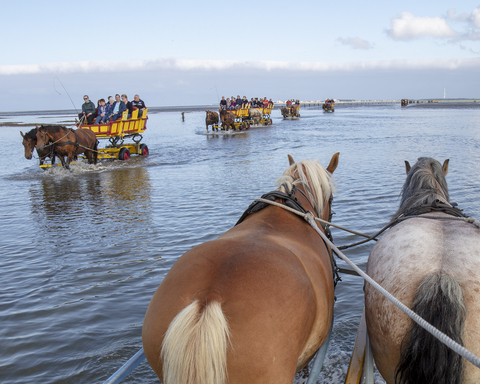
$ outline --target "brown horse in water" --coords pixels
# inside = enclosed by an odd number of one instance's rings
[[[212,132],[214,129],[213,125],[214,125],[218,124],[219,120],[219,117],[217,112],[213,112],[208,110],[206,110],[206,118],[205,120],[207,133],[208,131],[208,126],[211,125],[212,125]]]
[[[234,114],[230,112],[225,110],[221,110],[220,113],[220,119],[222,123],[222,130],[227,130],[231,128],[233,131],[235,128],[234,124],[235,120],[235,116]]]
[[[87,129],[77,129],[75,130],[60,126],[42,126],[37,131],[37,150],[42,151],[49,150],[60,158],[64,167],[69,168],[70,163],[77,154],[85,153],[89,164],[96,164],[97,160],[97,148],[98,142],[95,133]]]
[[[37,139],[36,135],[39,127],[37,127],[24,134],[20,130],[20,133],[23,139],[22,143],[24,147],[25,151],[25,159],[32,159],[33,151],[35,148],[37,143]],[[46,157],[51,157],[51,164],[53,165],[55,162],[55,155],[52,155],[50,149],[46,147],[43,151],[39,151],[37,147],[37,152],[39,159],[40,165],[42,165]]]
[[[445,176],[448,171],[448,159],[443,165],[431,158],[420,158],[412,168],[406,161],[407,178],[403,187],[400,206],[394,218],[407,218],[389,229],[373,247],[368,260],[367,273],[384,288],[428,322],[476,355],[480,354],[480,228],[458,219],[465,215],[450,202]],[[480,383],[480,370],[443,344],[414,322],[367,283],[365,289],[365,311],[368,331],[376,366],[388,384],[441,384]]]
[[[331,253],[321,238],[309,224],[301,218],[279,207],[253,203],[235,226],[215,240],[197,246],[187,252],[176,261],[153,296],[145,317],[142,334],[144,350],[148,361],[163,384],[250,384],[261,383],[292,384],[296,372],[304,368],[327,338],[332,322],[334,299],[334,284]],[[318,163],[310,160],[294,163],[290,156],[291,165],[277,181],[278,190],[263,196],[288,205],[299,204],[303,210],[309,210],[319,217],[329,220],[332,192],[331,175],[338,165],[339,154],[335,153],[326,170]]]

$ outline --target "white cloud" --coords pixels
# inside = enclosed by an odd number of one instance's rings
[[[340,37],[335,40],[341,43],[341,44],[349,46],[355,49],[363,49],[365,50],[372,49],[374,45],[369,42],[358,37],[352,38],[344,38]]]
[[[0,66],[0,75],[7,76],[22,75],[45,74],[57,75],[62,74],[87,73],[89,74],[161,71],[163,70],[224,72],[228,71],[233,73],[266,71],[327,72],[335,71],[340,72],[347,72],[375,70],[395,70],[452,69],[471,68],[480,65],[480,58],[467,59],[397,60],[367,61],[343,63],[327,62],[295,62],[273,61],[245,61],[223,60],[183,60],[168,58],[159,58],[140,61],[121,61],[115,62],[97,61],[68,62],[31,65],[16,65]]]
[[[480,29],[480,6],[478,7],[473,9],[471,13],[464,12],[458,15],[456,15],[456,9],[449,9],[447,12],[447,19],[455,21],[464,22],[465,22],[470,26],[476,29]]]
[[[445,19],[440,17],[421,17],[415,16],[409,12],[402,12],[391,20],[391,28],[386,32],[390,37],[396,40],[412,40],[427,36],[437,38],[453,38],[458,36],[458,33],[453,30],[447,23]]]

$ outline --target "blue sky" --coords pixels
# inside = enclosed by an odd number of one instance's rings
[[[94,100],[116,93],[128,93],[130,100],[137,92],[148,106],[188,105],[216,103],[222,95],[228,96],[267,97],[279,100],[290,98],[317,100],[328,98],[383,99],[416,98],[441,98],[446,87],[447,97],[480,97],[480,1],[438,1],[434,3],[413,1],[325,2],[312,1],[242,2],[185,1],[171,2],[143,1],[139,3],[121,1],[102,3],[87,0],[82,2],[20,1],[2,4],[2,53],[0,57],[0,86],[5,96],[0,111],[51,109],[69,109],[73,107],[57,78],[62,82],[79,109],[83,94],[88,94]]]

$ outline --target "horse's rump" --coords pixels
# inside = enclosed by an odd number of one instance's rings
[[[401,358],[396,370],[396,382],[400,384],[426,383],[439,384],[460,384],[462,380],[463,364],[462,359],[463,358],[413,321],[412,326],[402,342]],[[462,336],[467,312],[462,289],[454,278],[446,274],[440,273],[435,273],[426,277],[418,287],[412,307],[412,310],[432,325],[461,345],[463,345]]]

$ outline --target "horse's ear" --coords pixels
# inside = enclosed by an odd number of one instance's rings
[[[448,172],[449,159],[446,159],[444,162],[444,163],[442,167],[442,171],[443,169],[444,176],[446,176]]]
[[[338,165],[339,159],[339,152],[338,152],[333,155],[327,168],[327,171],[332,174],[334,172]]]
[[[292,156],[288,154],[287,157],[288,155],[289,164],[290,166],[294,164],[295,162]]]
[[[20,133],[22,137],[23,139],[24,137],[24,135],[21,130]]]
[[[406,173],[408,176],[409,170],[410,172],[411,167],[408,161],[405,160]]]

